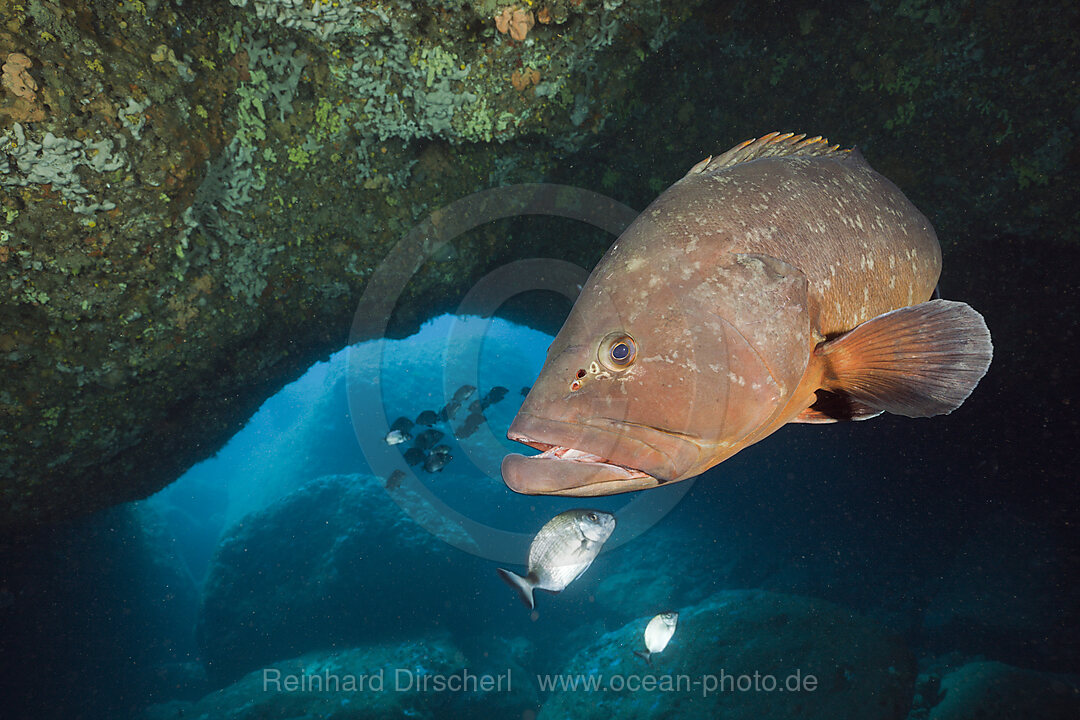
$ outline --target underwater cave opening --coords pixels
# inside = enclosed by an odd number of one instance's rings
[[[555,513],[581,503],[570,498],[520,496],[511,491],[501,482],[500,461],[507,452],[532,452],[505,438],[507,429],[541,367],[553,335],[500,317],[505,313],[520,319],[527,315],[535,326],[538,317],[565,316],[570,302],[547,291],[532,291],[507,302],[496,317],[442,315],[423,324],[418,332],[406,338],[361,342],[312,365],[302,376],[267,399],[243,427],[214,455],[141,504],[155,511],[197,583],[204,578],[220,536],[232,526],[318,478],[335,475],[375,475],[364,448],[376,447],[401,453],[417,480],[437,499],[476,522],[507,531],[530,532]],[[350,412],[350,386],[371,390],[375,377],[386,426]],[[407,440],[391,447],[386,440],[392,424],[399,418],[408,419]],[[591,504],[611,510],[627,503],[624,497],[598,498]],[[556,320],[545,324],[557,330]]]
[[[501,482],[500,462],[506,453],[532,451],[506,439],[506,431],[543,364],[548,346],[566,318],[592,264],[613,238],[603,227],[576,218],[532,213],[524,209],[521,215],[481,223],[440,245],[415,248],[425,260],[415,268],[412,252],[391,252],[367,282],[370,288],[407,266],[408,279],[389,306],[383,307],[377,291],[365,292],[356,315],[364,318],[365,299],[373,296],[386,320],[370,335],[354,326],[350,345],[316,361],[300,376],[266,399],[244,424],[214,455],[194,465],[175,481],[138,505],[154,510],[197,584],[204,579],[220,539],[237,523],[317,479],[336,475],[377,476],[384,489],[393,490],[401,478],[372,458],[391,452],[395,467],[410,474],[411,488],[427,493],[439,512],[500,530],[531,533],[552,515],[576,504],[573,499],[517,496]],[[399,417],[413,423],[408,441],[390,446],[385,437]],[[559,238],[576,237],[574,251],[563,261],[544,257]],[[426,411],[437,414],[448,411],[427,428],[417,422]],[[625,497],[595,502],[602,510],[623,505]],[[464,385],[477,389],[455,404],[454,397]],[[447,287],[444,278],[458,278],[458,286]]]

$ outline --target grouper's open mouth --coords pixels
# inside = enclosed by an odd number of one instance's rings
[[[611,427],[585,426],[540,418],[526,413],[518,413],[507,434],[508,438],[540,450],[542,454],[531,456],[512,454],[502,460],[502,475],[507,486],[518,493],[572,496],[601,496],[656,487],[665,481],[656,476],[670,464],[668,458],[653,446],[619,431],[612,422]]]

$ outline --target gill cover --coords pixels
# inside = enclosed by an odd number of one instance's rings
[[[691,477],[741,449],[741,441],[766,425],[786,401],[804,373],[809,355],[809,324],[806,314],[806,279],[799,270],[768,256],[724,253],[698,272],[672,274],[655,283],[656,264],[637,274],[604,272],[615,262],[604,262],[597,268],[551,348],[545,366],[507,435],[542,450],[574,448],[561,456],[580,460],[582,453],[602,462],[578,462],[556,458],[533,461],[510,455],[504,463],[504,480],[518,492],[577,495],[612,494]]]
[[[718,338],[714,355],[706,339],[696,354],[701,388],[689,423],[701,438],[704,451],[702,466],[694,469],[693,475],[721,461],[749,443],[744,441],[767,427],[790,398],[805,373],[810,356],[811,338],[807,302],[807,282],[803,272],[773,257],[756,254],[729,254],[725,261],[715,266],[693,294],[700,315],[695,331],[699,338]]]

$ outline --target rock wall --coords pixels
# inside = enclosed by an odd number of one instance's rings
[[[209,691],[192,633],[199,601],[197,587],[171,539],[163,532],[162,519],[144,507],[118,507],[72,525],[47,529],[28,542],[0,543],[0,634],[3,638],[3,651],[0,655],[0,686],[6,714],[15,717],[125,717],[146,704],[176,697],[197,698]]]
[[[357,298],[377,264],[410,227],[431,211],[472,191],[524,178],[537,180],[556,159],[590,140],[627,91],[635,68],[673,33],[687,12],[687,4],[556,0],[532,8],[487,0],[323,5],[287,1],[72,3],[2,1],[0,127],[0,333],[0,529],[8,531],[87,512],[151,493],[218,448],[268,395],[320,357],[344,345]],[[470,279],[502,258],[530,253],[492,233],[423,269],[402,300],[401,325],[413,327],[469,287]]]
[[[807,130],[862,149],[876,168],[899,184],[936,225],[946,249],[945,292],[1027,274],[1044,276],[1076,255],[1080,211],[1065,188],[1077,185],[1080,90],[1073,80],[1079,52],[1072,29],[1080,20],[1076,3],[850,2],[823,11],[812,3],[723,2],[691,11],[692,2],[565,0],[516,5],[498,0],[319,4],[288,0],[94,3],[0,0],[0,530],[8,532],[147,495],[217,449],[271,392],[344,342],[355,301],[386,251],[426,214],[477,189],[521,181],[555,180],[605,192],[640,208],[703,156],[773,129]],[[515,236],[501,231],[481,232],[421,269],[400,299],[394,332],[401,333],[450,306],[484,271],[512,258],[553,255],[589,266],[604,249],[606,238]],[[1050,297],[1037,308],[990,323],[1022,337],[1033,313],[1073,323],[1075,301],[1066,278],[1025,288]],[[1057,387],[1045,390],[1055,414],[1069,404]],[[986,266],[977,271],[949,261],[958,251]],[[997,260],[988,242],[1022,249]]]

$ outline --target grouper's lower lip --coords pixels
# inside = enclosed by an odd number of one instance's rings
[[[659,480],[641,471],[605,462],[601,459],[585,460],[544,454],[533,456],[510,454],[503,459],[501,468],[504,481],[513,491],[525,494],[541,494],[585,497],[607,495],[654,487],[660,484]],[[552,448],[557,451],[579,452],[569,448]]]
[[[659,460],[654,449],[642,444],[639,453],[627,452],[626,444],[641,445],[604,429],[574,426],[521,413],[510,427],[507,437],[542,451],[540,455],[530,456],[511,454],[502,459],[502,473],[504,481],[513,491],[525,494],[561,495],[582,497],[607,495],[656,487],[664,482],[645,471],[575,447],[570,443],[581,443],[593,449],[608,447],[619,454],[619,459],[645,455],[641,459],[655,466]]]

